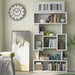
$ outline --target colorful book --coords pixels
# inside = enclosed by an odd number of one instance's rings
[[[54,23],[54,15],[52,15],[52,23]]]
[[[60,14],[58,14],[57,23],[60,23]]]
[[[53,64],[53,71],[55,71],[55,64]]]
[[[50,13],[48,17],[49,19],[49,23],[51,23],[51,15]]]

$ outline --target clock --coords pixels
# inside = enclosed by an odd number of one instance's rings
[[[25,10],[23,6],[19,4],[15,4],[11,6],[9,10],[9,14],[12,19],[17,21],[22,19],[23,18],[25,14]]]

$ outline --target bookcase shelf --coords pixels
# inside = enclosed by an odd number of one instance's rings
[[[56,51],[56,47],[51,48],[49,47],[43,47],[43,49],[52,49],[50,50],[55,49]]]
[[[47,11],[48,12],[49,11],[53,11],[57,12],[58,10],[58,12],[65,11],[64,4],[64,2],[62,1],[56,1],[52,2],[38,2],[37,5],[37,11],[41,12],[40,11],[42,12]]]
[[[43,37],[50,37],[48,38],[52,37],[55,37],[56,39],[56,36],[48,36],[44,35]]]
[[[59,13],[61,12],[57,13],[59,12],[54,13],[56,12],[43,12],[45,13],[41,12],[43,13],[40,12],[38,13],[34,13],[34,24],[67,24],[67,12],[63,12]]]
[[[67,60],[36,60],[32,61],[35,63],[33,63],[34,65],[33,69],[34,67],[34,72],[40,72],[38,71],[43,72],[67,72]],[[36,62],[39,66],[40,65],[39,69],[40,67],[41,69],[41,65],[44,64],[45,64],[47,65],[43,65],[41,70],[37,69],[35,71],[36,64],[35,66]],[[63,65],[65,65],[65,70],[63,69]],[[52,68],[50,68],[50,65],[52,65]],[[56,65],[57,69],[55,67],[55,63],[57,66]],[[39,63],[41,62],[42,64]],[[61,69],[60,70],[60,68],[61,68]]]
[[[65,6],[63,1],[54,1],[52,2],[39,2],[37,5],[37,12],[34,13],[34,24],[37,24],[38,29],[38,33],[35,33],[33,36],[33,50],[38,52],[38,59],[33,60],[33,71],[36,72],[67,72],[67,57],[66,60],[64,59],[63,54],[64,51],[67,51],[67,34],[65,33],[63,33],[63,24],[67,24],[67,12],[65,12]],[[38,47],[41,46],[41,48]],[[61,10],[60,8],[61,6]]]

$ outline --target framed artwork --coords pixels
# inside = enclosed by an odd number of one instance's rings
[[[15,65],[15,70],[18,71],[29,71],[29,56],[30,42],[30,32],[28,31],[13,31],[12,34],[13,34],[12,39],[12,50],[15,54],[14,59],[13,57]]]

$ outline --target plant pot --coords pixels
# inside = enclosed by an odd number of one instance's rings
[[[41,50],[41,47],[38,47],[38,50]]]
[[[40,23],[46,23],[46,20],[44,19],[40,19]]]
[[[54,34],[52,33],[50,33],[49,36],[54,36]]]
[[[49,33],[46,33],[46,36],[49,36]]]

